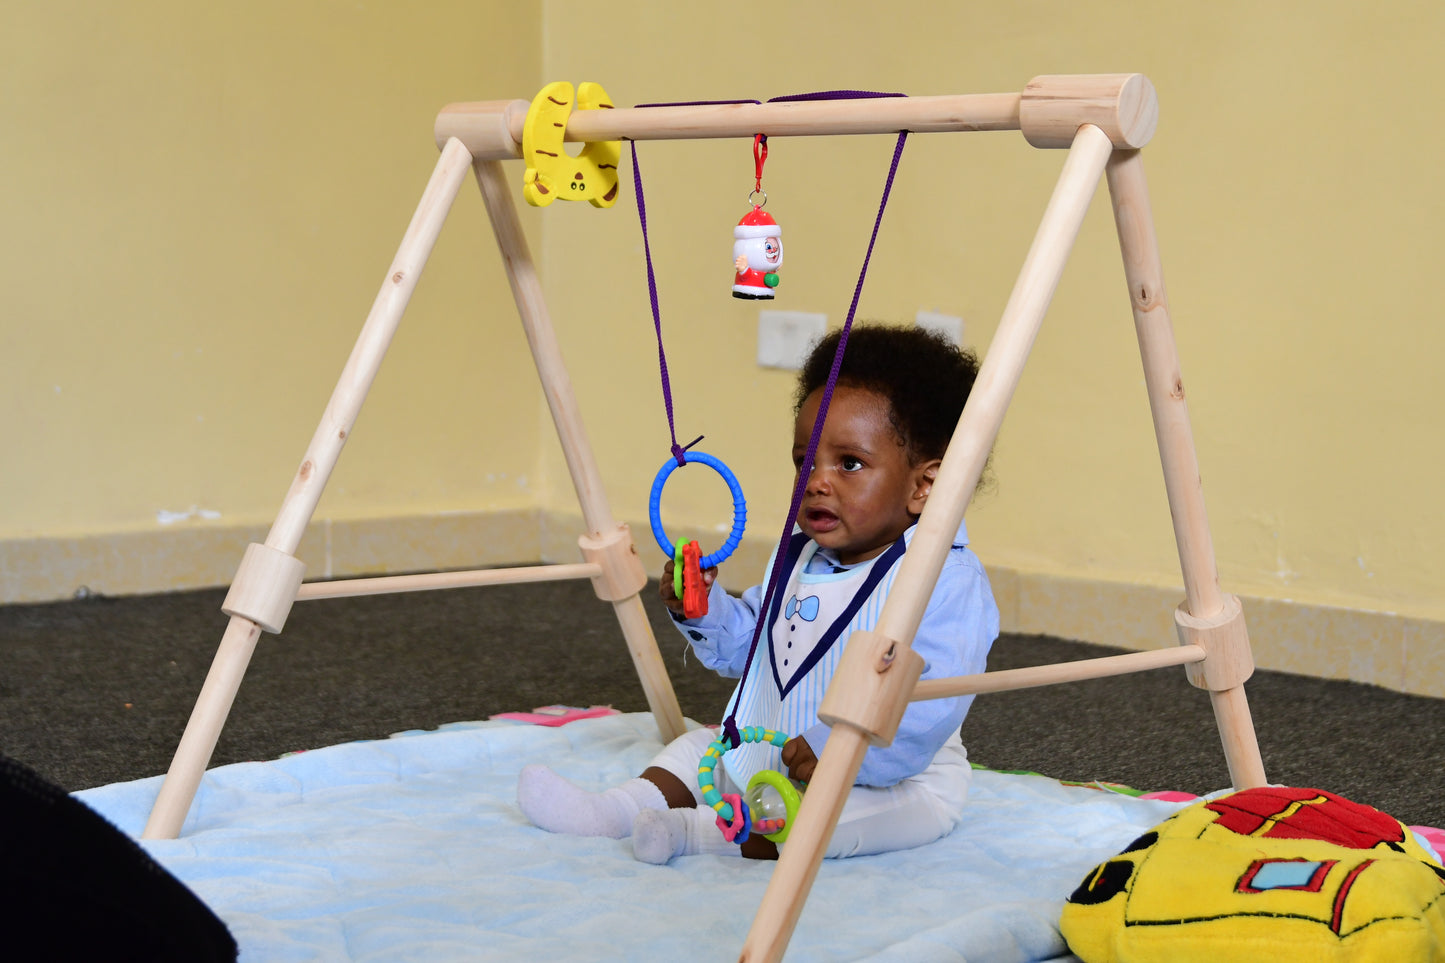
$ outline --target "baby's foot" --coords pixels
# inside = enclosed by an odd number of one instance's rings
[[[717,827],[717,814],[706,805],[694,808],[640,811],[632,825],[634,855],[638,860],[663,865],[676,856],[706,854],[740,856],[740,847],[727,839]]]
[[[676,856],[683,855],[686,842],[687,817],[691,815],[691,810],[643,810],[638,814],[631,828],[635,859],[659,865],[664,864]]]

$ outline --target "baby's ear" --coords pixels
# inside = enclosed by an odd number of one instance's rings
[[[909,511],[913,514],[920,514],[932,489],[933,484],[936,479],[941,459],[930,459],[919,463],[913,467],[912,472],[914,486],[909,501]]]

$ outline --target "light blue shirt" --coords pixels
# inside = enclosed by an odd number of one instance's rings
[[[999,631],[999,615],[983,565],[968,547],[966,527],[961,523],[911,647],[925,661],[924,680],[984,672],[987,654]],[[948,738],[958,731],[974,697],[967,696],[910,703],[891,746],[869,748],[858,774],[857,785],[890,786],[925,770]],[[715,582],[710,592],[708,614],[696,620],[674,620],[703,664],[726,677],[742,677],[762,601],[763,584],[747,589],[740,598],[728,594]],[[767,649],[772,632],[764,632],[747,679],[749,689],[760,683],[773,684]],[[830,728],[815,718],[820,695],[808,706],[807,715],[814,722],[801,734],[820,757]],[[872,629],[882,605],[869,604],[849,626],[849,632]],[[837,561],[825,549],[812,554],[807,572],[830,572]],[[880,601],[890,587],[896,570],[874,590]],[[736,718],[739,728],[755,724],[746,717],[746,698]],[[910,543],[917,526],[905,532],[905,541]],[[847,640],[841,637],[834,646],[841,648]]]

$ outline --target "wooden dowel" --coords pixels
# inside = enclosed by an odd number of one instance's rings
[[[304,583],[297,592],[297,600],[340,598],[504,584],[510,584],[592,578],[601,574],[601,565],[589,563],[520,567],[333,580]]]
[[[1244,687],[1240,685],[1228,690],[1210,691],[1211,704],[1214,712],[1233,787],[1237,789],[1258,788],[1268,784]]]
[[[498,161],[479,161],[474,165],[475,175],[497,240],[517,306],[585,522],[592,537],[600,539],[614,535],[616,526],[555,333],[534,263],[522,231],[511,187]],[[611,600],[641,684],[665,743],[686,732],[680,707],[639,596],[635,595]]]
[[[173,839],[178,836],[262,630],[259,625],[241,616],[232,616],[228,624],[182,737],[142,833],[145,839]]]
[[[1203,621],[1223,614],[1227,600],[1219,585],[1216,558],[1206,512],[1201,477],[1186,401],[1143,164],[1139,151],[1120,151],[1111,158],[1106,171],[1164,477],[1186,594],[1185,605],[1190,615]],[[1211,690],[1210,695],[1233,786],[1239,789],[1267,784],[1243,685],[1224,690]],[[1245,652],[1221,658],[1248,656],[1248,641],[1241,625],[1239,641]]]
[[[919,525],[888,596],[876,631],[909,647],[1008,404],[1113,145],[1101,129],[1086,124],[1078,132],[1021,273],[940,470]],[[746,941],[740,960],[774,963],[782,957],[867,746],[866,734],[854,725],[835,724]]]
[[[920,701],[974,694],[1006,691],[1114,676],[1203,661],[1206,656],[1204,649],[1196,644],[1173,647],[1077,661],[988,672],[971,675],[919,681],[914,689],[909,701]]]
[[[512,194],[512,187],[499,163],[492,161],[474,164],[475,176],[494,230],[527,339],[586,524],[592,536],[610,534],[616,527],[564,361],[558,344],[535,265],[520,224]]]
[[[739,963],[776,963],[782,959],[830,839],[868,746],[862,731],[850,726],[835,726],[826,742],[786,843],[783,847],[739,957]]]
[[[452,140],[446,144],[399,247],[275,521],[265,543],[269,547],[294,555],[393,337],[451,207],[471,165],[471,156],[459,141]]]
[[[830,100],[575,110],[568,119],[563,137],[568,141],[704,139],[733,137],[877,134],[906,130],[917,133],[1022,130],[1029,142],[1038,147],[1070,147],[1078,127],[1088,124],[1102,128],[1116,148],[1141,148],[1151,139],[1157,123],[1157,100],[1152,84],[1141,74],[1102,74],[1094,75],[1048,75],[1032,78],[1023,92]],[[454,138],[461,140],[477,160],[501,160],[520,157],[528,100],[451,103],[439,113],[433,130],[439,146]]]
[[[1142,159],[1139,151],[1121,151],[1112,157],[1106,171],[1148,395],[1180,561],[1189,614],[1208,619],[1223,610],[1224,600],[1219,582],[1200,473],[1184,389]]]
[[[452,203],[471,164],[471,157],[459,141],[448,142],[444,147],[394,259],[265,543],[267,547],[293,556],[373,380]],[[232,615],[142,835],[148,838],[174,838],[179,832],[210,759],[261,631],[255,621]]]
[[[614,600],[612,604],[650,710],[658,726],[662,743],[667,744],[684,734],[688,730],[672,684],[661,655],[640,595],[633,595],[623,599]]]
[[[995,439],[1112,148],[1111,142],[1097,127],[1082,127],[1071,149],[944,458],[918,526],[882,612],[876,630],[891,638],[910,644]]]
[[[864,134],[901,131],[928,132],[1002,130],[1019,130],[1020,93],[1005,93],[830,101],[581,110],[571,113],[564,136],[567,141],[708,139],[752,136],[758,133],[774,136]],[[529,106],[526,100],[449,104],[438,115],[434,130],[439,144],[453,137],[462,140],[478,160],[501,160],[520,157],[524,122]]]

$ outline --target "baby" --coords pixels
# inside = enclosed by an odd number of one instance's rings
[[[702,574],[709,589],[708,614],[689,621],[675,595],[670,561],[661,578],[661,597],[702,663],[727,677],[743,677],[732,703],[738,726],[759,726],[793,735],[782,748],[750,742],[725,754],[714,773],[720,793],[739,793],[759,769],[774,769],[803,784],[809,781],[830,729],[816,718],[819,705],[851,633],[874,628],[979,368],[974,355],[931,333],[912,327],[856,326],[852,331],[785,557],[782,580],[767,614],[764,634],[749,666],[749,650],[762,605],[763,585],[733,597],[717,586],[715,568]],[[753,858],[777,858],[776,844],[754,833],[740,847],[725,840],[697,785],[697,765],[716,733],[698,728],[671,742],[637,778],[600,793],[585,792],[544,766],[527,766],[519,777],[519,805],[533,823],[552,832],[632,838],[636,858],[655,863],[694,853],[738,854]],[[972,696],[911,703],[890,746],[869,748],[826,850],[828,856],[859,855],[920,846],[949,834],[961,818],[972,771],[958,733]],[[982,672],[1000,618],[982,565],[970,549],[961,523],[911,646],[925,661],[924,679]],[[815,346],[798,378],[793,463],[801,468],[840,336],[836,331]]]

